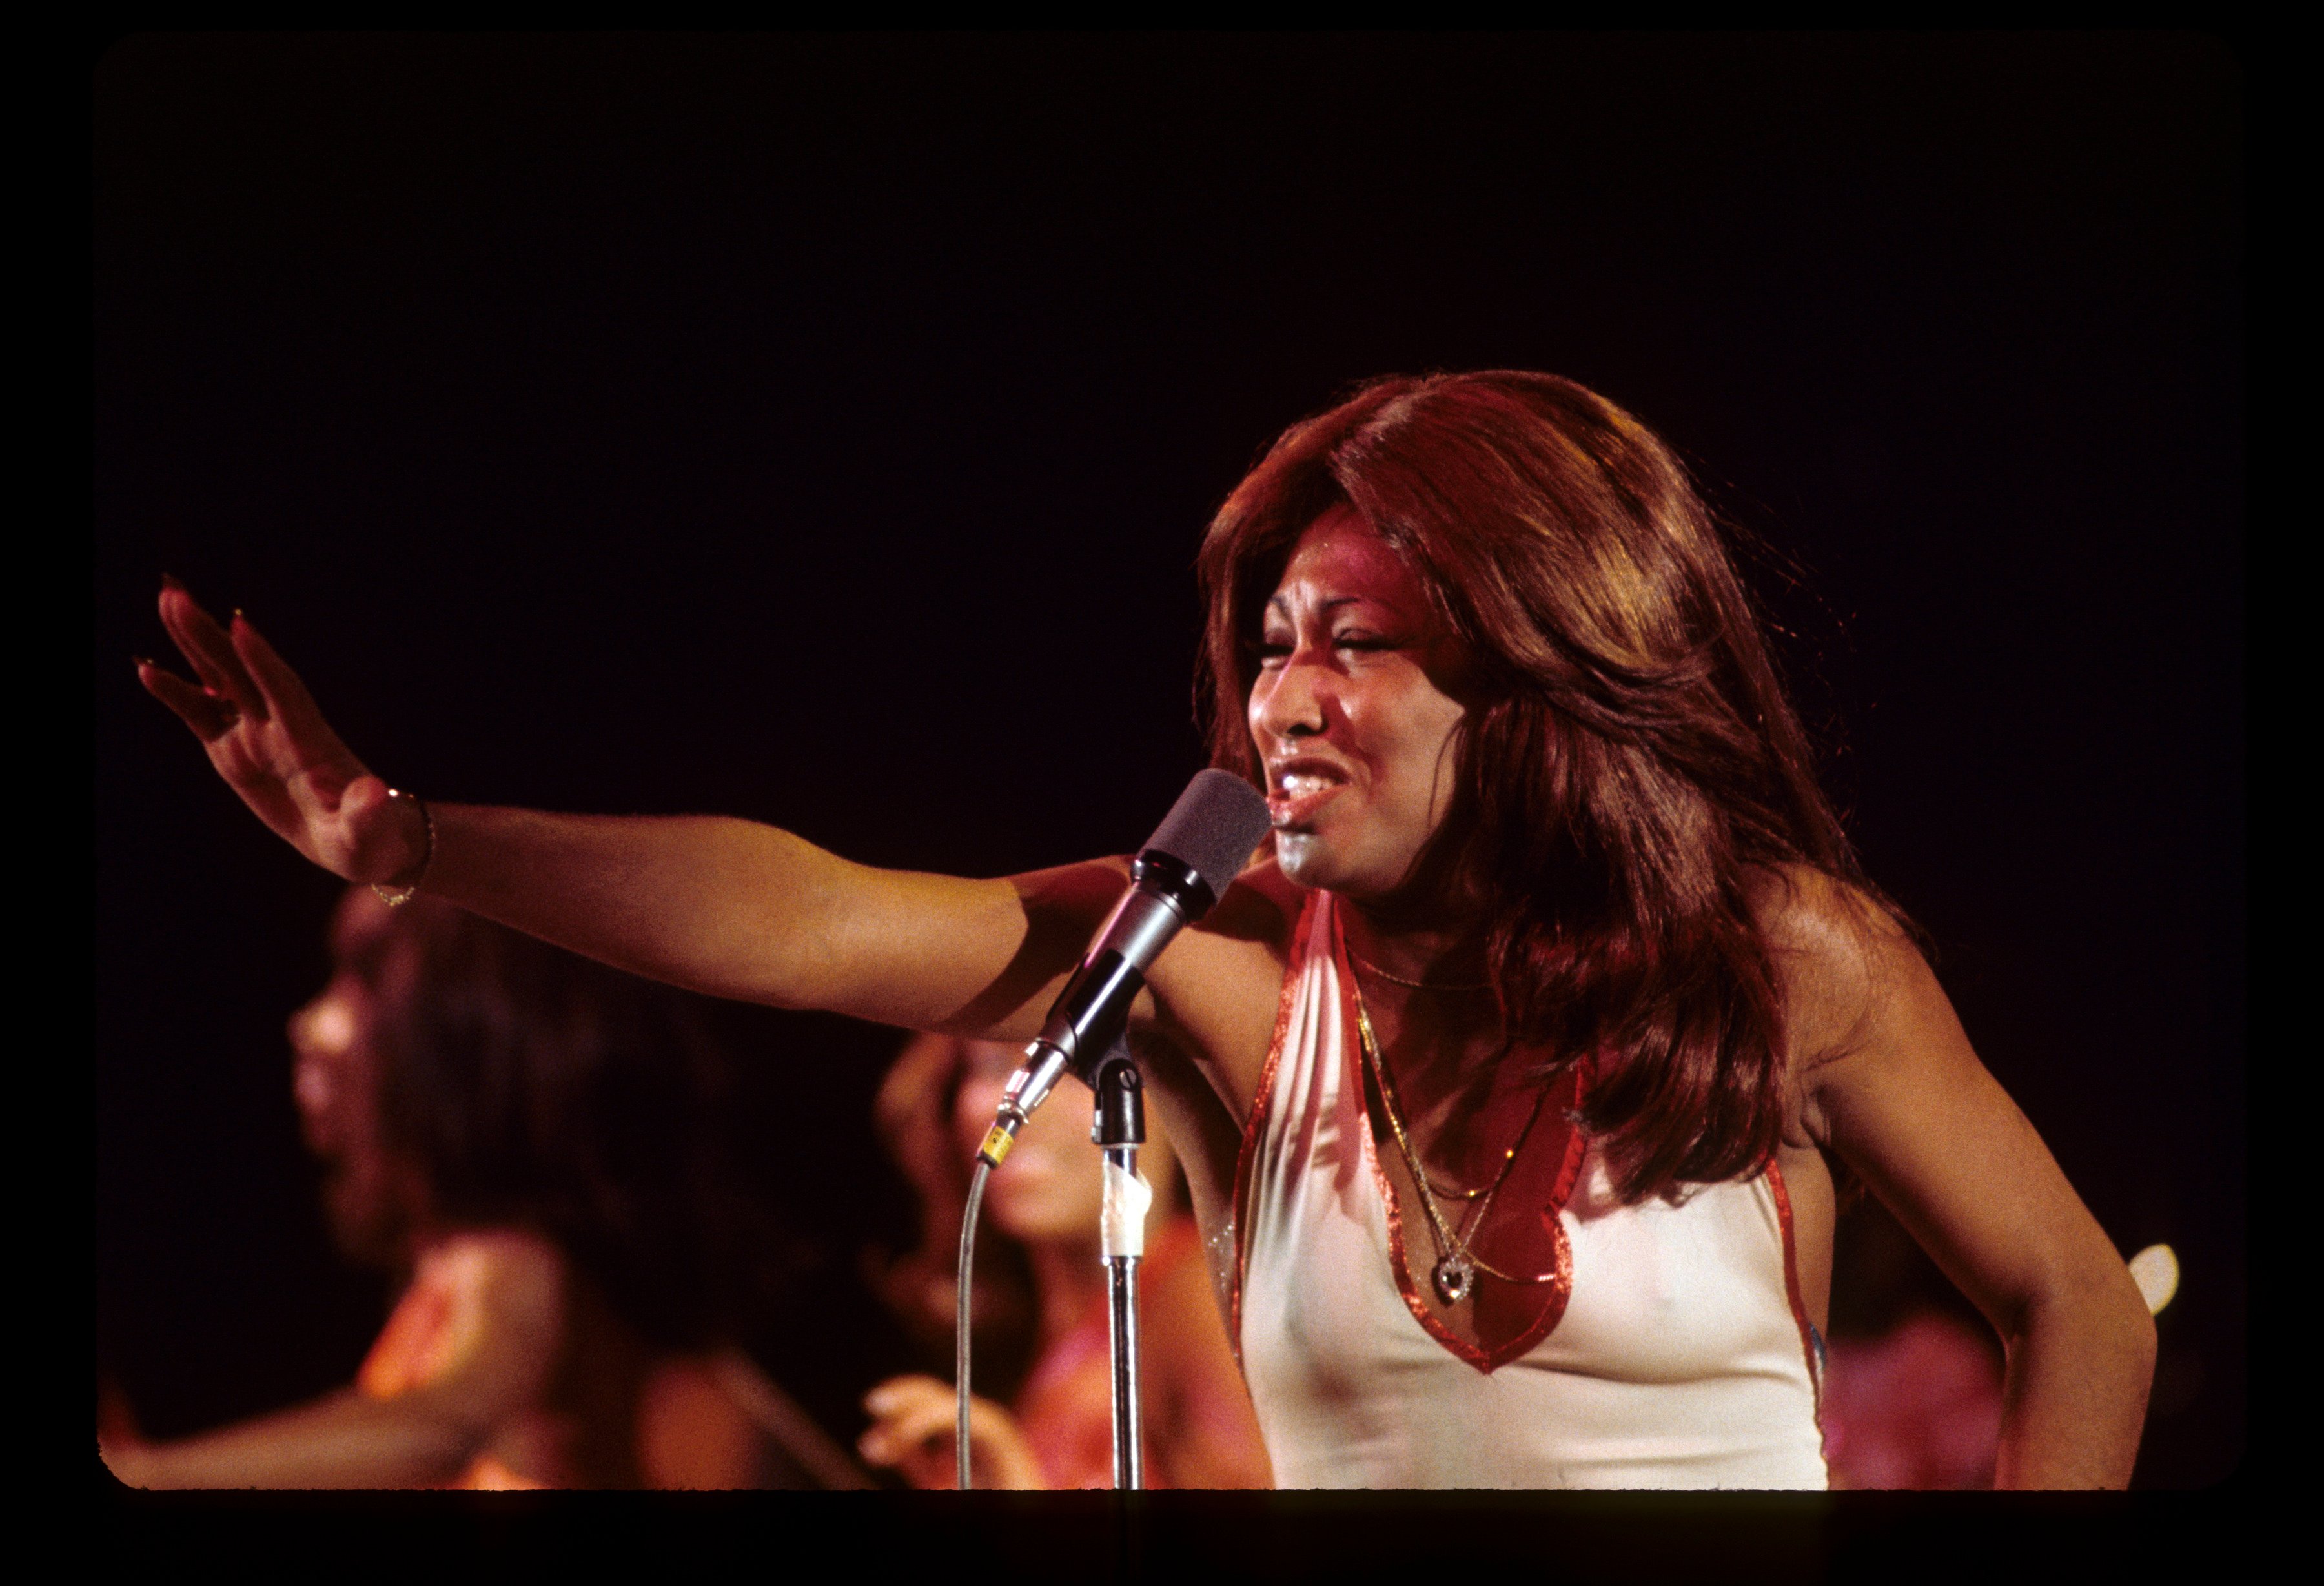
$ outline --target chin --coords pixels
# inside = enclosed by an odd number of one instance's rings
[[[1321,855],[1318,840],[1313,834],[1277,831],[1274,835],[1274,855],[1278,869],[1285,877],[1301,887],[1313,888],[1322,884],[1314,878]]]
[[[1342,845],[1318,833],[1277,833],[1276,853],[1279,869],[1286,878],[1301,888],[1346,893],[1358,882]]]
[[[1379,867],[1364,865],[1344,847],[1317,833],[1276,833],[1277,867],[1285,877],[1301,889],[1329,891],[1353,899],[1376,896],[1393,888],[1380,884],[1375,872]]]

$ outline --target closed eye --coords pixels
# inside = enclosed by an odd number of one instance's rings
[[[1360,632],[1335,635],[1331,639],[1331,648],[1335,651],[1367,653],[1392,651],[1405,648],[1401,640]],[[1279,665],[1293,653],[1296,646],[1289,641],[1261,639],[1253,649],[1262,668]]]

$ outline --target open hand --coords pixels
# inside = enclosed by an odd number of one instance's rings
[[[917,1488],[949,1489],[956,1486],[956,1399],[954,1387],[924,1375],[895,1377],[873,1389],[865,1398],[865,1407],[876,1419],[859,1441],[859,1452],[870,1463],[896,1469]],[[1021,1490],[1038,1489],[1045,1485],[1038,1462],[1014,1418],[1001,1405],[972,1396],[970,1426],[973,1480],[978,1487]]]
[[[142,684],[180,716],[201,741],[217,771],[265,825],[314,862],[353,882],[394,882],[419,870],[429,857],[425,819],[410,800],[390,798],[387,784],[365,768],[327,725],[300,679],[239,612],[222,628],[176,580],[166,578],[158,602],[161,620],[199,681],[189,681],[145,659],[136,664]]]

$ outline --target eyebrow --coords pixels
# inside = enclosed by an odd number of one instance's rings
[[[1319,609],[1327,611],[1342,606],[1361,603],[1369,597],[1347,595],[1329,598],[1318,603]],[[1284,607],[1284,596],[1279,593],[1269,597],[1266,606],[1270,610]]]

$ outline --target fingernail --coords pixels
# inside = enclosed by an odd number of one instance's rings
[[[165,571],[161,576],[162,583],[165,588],[182,590],[184,586],[181,582],[173,576]]]
[[[232,621],[238,622],[244,622],[247,621],[244,610],[238,607],[234,609],[232,615]]]
[[[133,663],[136,668],[141,669],[156,665],[150,658],[133,655]]]

